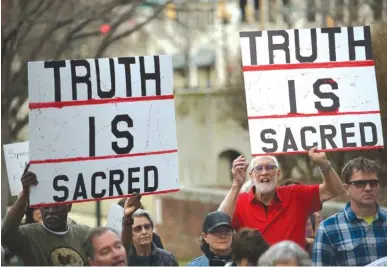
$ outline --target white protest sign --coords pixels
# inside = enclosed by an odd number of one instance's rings
[[[240,32],[240,38],[251,147],[252,155],[305,153],[314,146],[323,151],[359,150],[364,149],[380,149],[384,147],[374,64],[372,57],[372,46],[369,26],[359,27],[327,28]]]
[[[124,215],[124,208],[117,204],[112,204],[109,211],[107,219],[106,226],[113,229],[114,230],[120,235],[121,235],[122,229],[122,219]]]
[[[3,145],[5,161],[8,177],[8,182],[10,187],[10,191],[12,196],[18,196],[22,189],[21,177],[27,164],[29,160],[29,142],[28,141],[24,142]]]
[[[30,204],[36,206],[59,202],[79,202],[120,197],[134,193],[149,194],[178,191],[178,160],[174,103],[172,60],[170,56],[129,57],[102,59],[72,60],[49,62],[30,62],[28,66],[30,112],[29,116],[30,158],[31,170],[37,174],[39,185],[31,190]]]

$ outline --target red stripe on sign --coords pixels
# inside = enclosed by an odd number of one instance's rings
[[[41,203],[33,205],[30,206],[33,208],[35,208],[49,206],[62,205],[76,203],[90,202],[95,201],[112,199],[125,198],[133,196],[135,194],[128,194],[130,195],[116,196],[109,197],[103,198],[93,199],[79,200],[62,202],[48,203]],[[177,192],[181,190],[179,189],[172,189],[168,190],[164,190],[155,192],[151,192],[141,193],[142,196],[149,195],[165,194],[166,193]]]
[[[243,71],[260,71],[281,70],[304,69],[328,68],[334,68],[355,67],[359,67],[374,66],[374,60],[362,60],[360,61],[352,61],[332,62],[310,63],[300,63],[278,64],[263,65],[247,66],[243,66]]]
[[[385,149],[384,148],[384,146],[366,146],[364,147],[353,147],[343,148],[329,149],[325,149],[317,150],[317,152],[331,152],[350,151],[369,150]],[[252,154],[253,157],[259,156],[270,155],[283,155],[302,154],[306,154],[309,152],[307,151],[291,151],[287,152],[278,152],[268,153]]]
[[[96,105],[118,103],[148,101],[160,100],[173,99],[175,95],[162,95],[160,96],[153,96],[133,97],[121,98],[101,99],[97,99],[81,100],[71,101],[53,102],[31,103],[29,103],[29,109],[55,108],[59,108],[75,106]]]
[[[253,116],[249,116],[248,118],[249,120],[258,119],[271,119],[282,118],[303,117],[312,117],[329,116],[350,115],[355,115],[376,114],[380,114],[380,111],[360,111],[358,112],[329,112],[309,113],[292,113],[280,115],[273,115]]]
[[[60,163],[67,162],[75,162],[82,161],[99,160],[117,158],[134,157],[152,155],[166,154],[175,153],[179,150],[176,149],[172,149],[174,150],[167,150],[157,151],[138,153],[119,155],[100,156],[90,157],[84,157],[66,158],[56,159],[36,160],[30,161],[30,165],[39,164]]]

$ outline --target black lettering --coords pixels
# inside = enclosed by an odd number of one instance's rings
[[[101,89],[101,85],[99,65],[99,60],[97,59],[95,59],[96,76],[97,84],[97,92],[98,96],[102,99],[107,98],[112,98],[115,96],[116,84],[115,79],[115,75],[114,60],[111,58],[109,58],[110,72],[111,85],[111,89],[108,91],[102,91]]]
[[[94,198],[103,198],[106,193],[106,189],[101,190],[100,194],[99,192],[98,194],[96,191],[97,178],[100,177],[102,179],[106,179],[106,174],[103,172],[94,172],[91,178],[91,196]]]
[[[127,97],[131,97],[132,95],[132,87],[131,74],[130,65],[136,63],[135,57],[122,57],[117,59],[119,64],[123,64],[125,68],[126,84],[126,95]]]
[[[314,62],[317,58],[317,38],[316,29],[314,28],[312,29],[310,29],[311,39],[311,55],[309,56],[302,56],[301,53],[300,44],[299,29],[295,29],[294,31],[295,35],[295,49],[296,55],[295,53],[296,59],[300,62]]]
[[[70,61],[71,69],[72,89],[72,99],[74,100],[78,100],[77,95],[77,85],[78,83],[82,83],[86,84],[87,88],[87,91],[88,99],[92,99],[92,93],[90,77],[90,65],[88,61],[86,60],[72,60]],[[84,67],[86,70],[86,74],[83,76],[77,76],[76,69],[76,67]]]
[[[133,127],[133,120],[127,114],[124,114],[120,115],[116,115],[112,122],[111,127],[111,132],[118,138],[125,138],[129,141],[125,147],[119,147],[117,141],[113,142],[112,143],[112,148],[116,154],[128,154],[132,149],[134,145],[134,139],[132,135],[129,131],[122,131],[118,130],[118,126],[119,122],[126,122],[128,127]]]
[[[284,152],[286,152],[290,149],[292,149],[294,151],[298,151],[298,149],[293,135],[290,128],[288,127],[287,126],[285,133],[283,149]]]
[[[341,28],[339,27],[335,27],[331,28],[323,28],[321,29],[321,33],[326,33],[328,34],[328,38],[329,50],[330,61],[336,61],[336,51],[335,34],[337,33],[341,33]]]
[[[95,121],[95,117],[89,117],[89,156],[91,157],[95,156]]]
[[[348,38],[349,58],[351,60],[356,60],[356,49],[355,51],[356,46],[364,46],[365,50],[366,61],[367,60],[371,60],[372,58],[372,48],[371,39],[370,26],[363,26],[364,38],[363,40],[354,40],[354,32],[353,27],[348,27]]]
[[[315,128],[310,126],[305,126],[307,127],[302,127],[300,131],[301,139],[301,147],[305,150],[309,150],[314,147],[318,146],[318,144],[317,142],[311,143],[313,144],[309,146],[306,144],[306,140],[309,138],[306,138],[306,132],[309,131],[312,133],[316,133],[317,132]]]
[[[263,130],[262,130],[260,135],[261,139],[261,141],[267,144],[272,144],[272,148],[262,147],[262,150],[267,153],[274,152],[276,152],[278,149],[278,145],[277,141],[273,138],[268,138],[267,139],[266,134],[276,135],[276,131],[273,129],[265,129]]]
[[[359,123],[361,140],[361,146],[372,146],[376,145],[378,141],[377,132],[377,128],[375,124],[371,122],[365,122],[363,123]],[[372,139],[371,141],[367,141],[366,138],[365,129],[366,127],[370,127],[372,132]]]
[[[67,200],[69,196],[69,190],[66,186],[62,185],[59,185],[60,180],[61,181],[68,182],[69,180],[67,176],[65,175],[57,175],[53,180],[53,188],[56,192],[63,191],[63,196],[61,197],[57,196],[53,196],[54,201],[59,202],[63,202]]]
[[[118,194],[119,195],[123,195],[123,192],[121,188],[121,185],[124,180],[124,175],[123,171],[118,169],[119,170],[110,170],[109,175],[109,196],[114,196],[114,185],[116,189]],[[118,180],[115,179],[116,174],[117,175],[119,176]]]
[[[145,178],[144,192],[153,192],[157,190],[158,186],[158,170],[156,166],[145,166],[144,169],[144,180]],[[149,186],[149,173],[152,172],[153,172],[153,176],[154,184],[151,188],[151,186]]]
[[[256,65],[258,64],[257,59],[257,55],[256,38],[262,36],[262,32],[260,31],[251,31],[247,32],[240,32],[240,37],[242,38],[246,37],[249,38],[249,43],[250,61],[251,61],[250,65]]]
[[[356,142],[351,142],[353,143],[348,142],[348,138],[356,136],[354,132],[347,132],[348,128],[352,128],[356,126],[355,125],[354,123],[344,123],[340,125],[341,129],[341,133],[342,139],[343,147],[356,147]]]
[[[128,171],[128,194],[136,193],[140,193],[140,189],[138,188],[133,188],[133,183],[135,183],[139,182],[139,177],[133,177],[133,173],[140,172],[140,168],[138,167],[134,167],[136,168],[129,168]]]
[[[296,97],[295,90],[295,84],[294,80],[288,80],[289,98],[290,109],[290,113],[297,113]]]
[[[87,191],[85,186],[84,179],[82,173],[79,173],[76,184],[73,197],[73,200],[78,200],[78,198],[82,197],[82,199],[87,199]]]
[[[44,65],[45,68],[53,68],[54,72],[54,86],[55,98],[55,102],[60,102],[61,100],[61,83],[60,68],[66,66],[66,62],[64,61],[48,61],[50,62],[45,62]]]
[[[337,132],[334,126],[332,125],[320,125],[321,144],[322,148],[323,149],[327,149],[327,142],[329,142],[330,146],[333,148],[337,148],[337,146],[334,141],[333,138],[336,136]],[[329,132],[327,133],[326,131],[330,131],[330,134]]]
[[[288,33],[284,30],[272,30],[274,31],[269,31],[267,32],[268,36],[269,60],[269,64],[274,64],[274,50],[283,50],[285,53],[286,63],[290,63],[289,41],[289,37]],[[277,37],[275,36],[281,36],[285,39],[283,43],[276,44],[272,43],[274,42],[273,37]]]
[[[144,57],[139,57],[140,65],[141,86],[142,96],[146,96],[147,94],[146,85],[146,81],[149,80],[155,80],[156,94],[157,95],[161,95],[161,91],[160,72],[160,67],[159,56],[154,56],[154,66],[155,72],[153,73],[146,73],[145,70],[145,66]]]
[[[318,111],[323,112],[337,112],[340,106],[340,101],[338,96],[332,92],[321,92],[320,88],[322,84],[323,85],[326,84],[331,86],[332,90],[337,90],[338,86],[337,82],[332,79],[328,78],[321,78],[323,79],[318,79],[313,85],[314,94],[321,99],[329,99],[333,100],[331,106],[326,107],[321,104],[321,101],[315,101],[315,107]]]

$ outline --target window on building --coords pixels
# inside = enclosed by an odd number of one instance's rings
[[[219,155],[218,160],[218,167],[217,184],[220,186],[228,186],[232,184],[233,179],[231,171],[233,161],[239,156],[242,154],[234,150],[226,150]]]

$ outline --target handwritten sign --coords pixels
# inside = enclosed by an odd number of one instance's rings
[[[124,210],[120,205],[116,204],[112,204],[111,206],[108,214],[106,226],[113,229],[114,230],[120,235],[121,235],[122,229],[122,219],[124,215]]]
[[[156,194],[179,191],[178,174],[178,161],[173,83],[173,72],[171,56],[159,56],[124,57],[116,58],[29,62],[28,69],[29,107],[29,118],[30,158],[31,170],[38,176],[39,184],[31,189],[30,200],[31,206],[49,205],[55,203],[70,203],[123,197],[135,193]]]
[[[372,45],[369,25],[359,27],[325,28],[240,32],[240,37],[249,128],[252,154],[255,156],[267,154],[287,154],[304,153],[316,146],[323,151],[339,151],[381,149],[384,145],[374,64],[372,57]]]
[[[21,180],[20,180],[26,165],[29,160],[29,143],[27,140],[26,142],[7,144],[3,146],[6,166],[11,195],[16,196],[21,192],[22,188]]]

